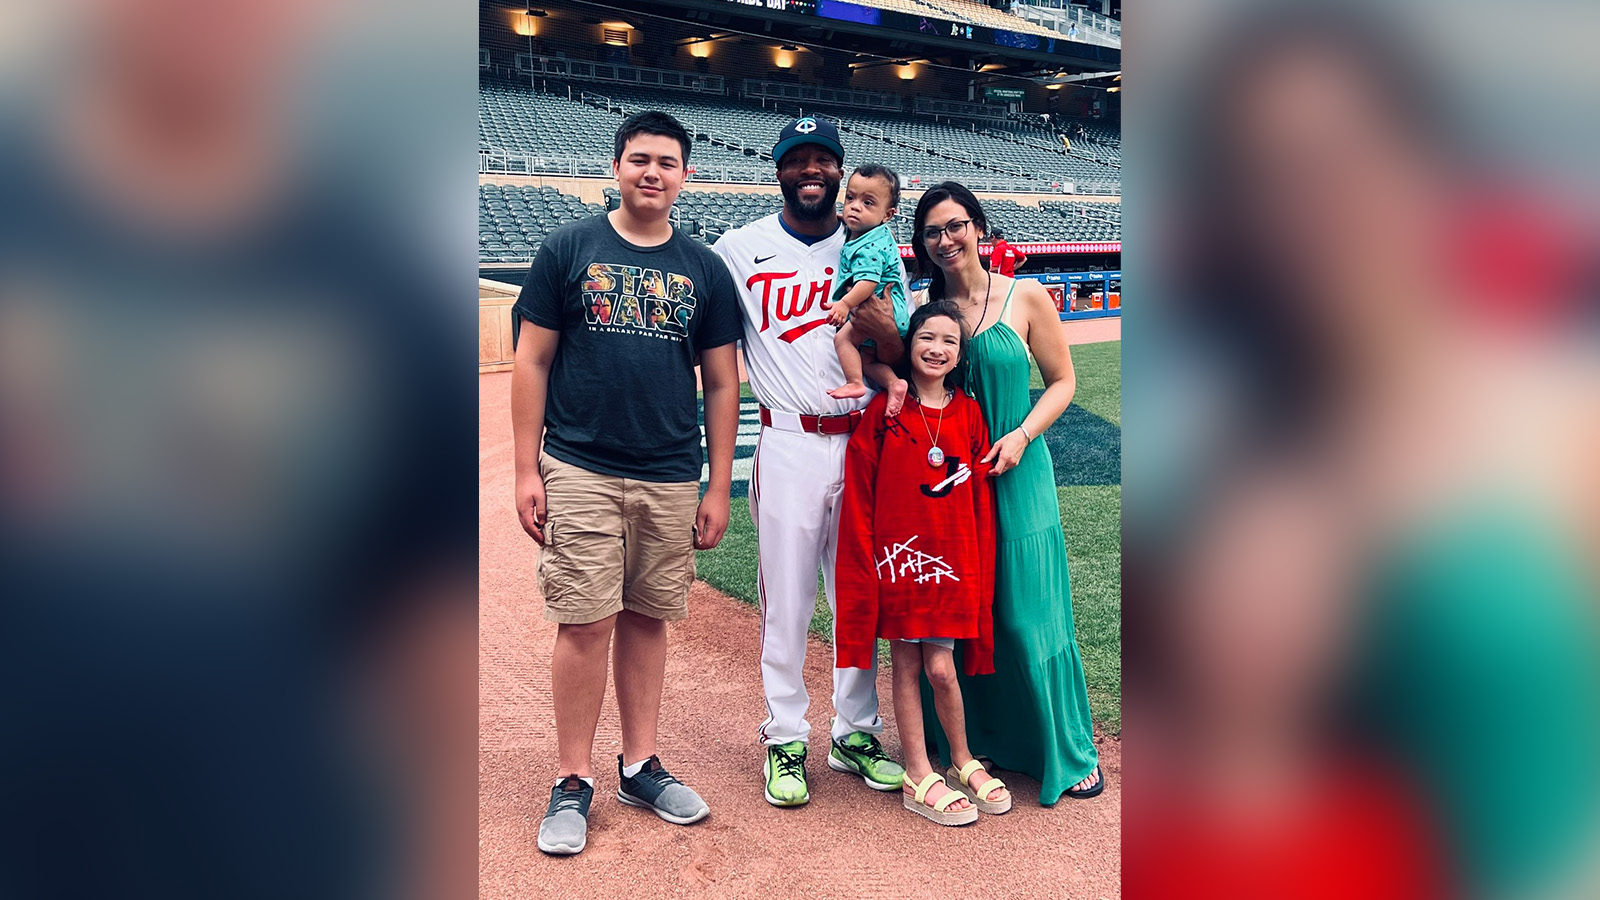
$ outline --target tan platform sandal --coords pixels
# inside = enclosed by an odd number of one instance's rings
[[[987,795],[991,794],[997,789],[1005,789],[1005,784],[997,777],[991,775],[988,781],[984,782],[982,796],[971,784],[971,777],[981,771],[988,772],[979,760],[973,759],[958,770],[953,766],[947,771],[948,778],[955,783],[956,789],[968,797],[977,809],[986,814],[997,815],[1010,811],[1012,805],[1012,798],[1007,789],[1002,799],[993,801],[987,799]]]
[[[919,784],[915,785],[915,796],[902,793],[904,807],[942,825],[955,826],[969,824],[978,819],[978,809],[972,805],[963,810],[948,810],[949,806],[965,798],[964,794],[952,788],[946,794],[931,804],[924,802],[931,787],[936,783],[944,783],[943,778],[935,772],[930,774]],[[911,784],[908,778],[906,783]]]

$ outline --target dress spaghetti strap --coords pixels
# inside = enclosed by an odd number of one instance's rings
[[[1014,278],[1013,283],[1009,288],[999,315],[999,321],[1005,321],[1007,313],[1009,309],[1009,304],[1017,282]]]

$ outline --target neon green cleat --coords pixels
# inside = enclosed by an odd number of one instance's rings
[[[833,740],[828,761],[829,767],[837,771],[860,775],[868,786],[878,791],[893,791],[901,788],[905,769],[885,754],[875,735],[856,730],[842,739]]]
[[[795,807],[809,803],[809,790],[805,772],[806,744],[800,741],[793,741],[786,744],[767,747],[767,752],[763,767],[765,779],[765,798],[770,804],[780,807]]]

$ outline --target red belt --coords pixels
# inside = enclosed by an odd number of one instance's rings
[[[797,416],[802,431],[826,435],[852,434],[863,414],[858,410],[842,415],[819,416],[802,414]],[[763,405],[759,410],[761,424],[768,427],[773,427],[772,412]]]

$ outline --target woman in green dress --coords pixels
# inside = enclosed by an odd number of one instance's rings
[[[1041,284],[988,272],[979,254],[978,241],[989,225],[978,200],[960,183],[946,181],[925,192],[915,211],[913,247],[920,270],[931,277],[927,298],[948,300],[961,310],[972,341],[966,387],[983,410],[994,447],[985,461],[993,464],[998,523],[995,598],[995,674],[961,679],[971,751],[992,760],[997,767],[1030,775],[1041,782],[1040,803],[1050,806],[1064,794],[1076,798],[1095,797],[1103,788],[1082,664],[1074,630],[1067,556],[1050,450],[1038,437],[1067,409],[1076,386],[1071,358],[1054,304]],[[927,732],[942,756],[948,757],[948,744],[936,718],[925,715]],[[1030,395],[1030,352],[1047,386],[1035,404]]]

